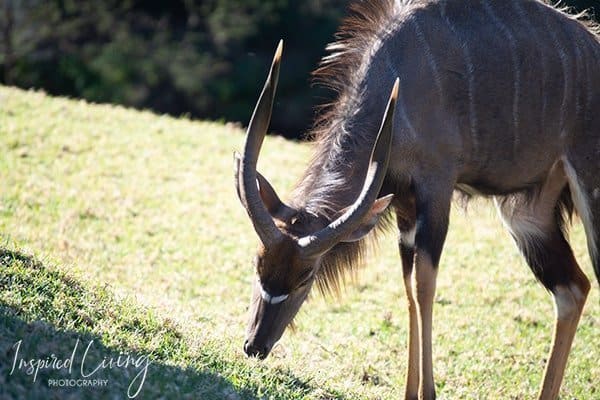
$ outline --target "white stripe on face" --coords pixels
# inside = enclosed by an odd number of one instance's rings
[[[278,304],[282,302],[288,298],[290,294],[285,294],[278,296],[273,296],[266,291],[261,284],[260,288],[261,298],[269,304]]]

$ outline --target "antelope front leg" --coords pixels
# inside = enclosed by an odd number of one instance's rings
[[[420,347],[419,352],[420,376],[420,383],[419,388],[420,398],[424,400],[435,399],[435,387],[433,374],[432,351],[432,319],[433,303],[436,286],[437,268],[433,263],[430,256],[426,252],[418,251],[415,260],[415,271],[413,275],[412,290],[415,295],[417,302],[417,311]]]
[[[402,266],[404,285],[407,299],[409,316],[408,361],[407,366],[406,377],[405,400],[418,400],[420,364],[419,361],[420,353],[418,322],[417,309],[415,297],[412,288],[412,278],[414,267],[416,220],[415,200],[412,195],[397,197],[396,210],[397,225],[399,233],[399,248]]]
[[[406,378],[405,400],[418,400],[420,362],[419,361],[420,355],[419,334],[417,308],[414,294],[412,288],[412,280],[414,260],[414,231],[414,227],[404,230],[399,220],[400,240],[399,246],[403,271],[403,275],[404,283],[408,305],[409,319],[408,359]]]
[[[451,189],[441,195],[417,196],[417,211],[414,267],[412,283],[412,292],[417,304],[417,314],[419,333],[419,361],[420,367],[419,398],[423,400],[433,400],[436,396],[433,374],[432,351],[432,320],[433,304],[436,286],[437,269],[448,227],[451,197]]]

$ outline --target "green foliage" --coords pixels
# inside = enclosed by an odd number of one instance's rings
[[[178,0],[166,2],[71,0],[0,0],[0,65],[4,72],[0,82],[26,87],[42,88],[50,93],[84,98],[92,101],[117,103],[179,115],[186,114],[196,117],[247,122],[262,84],[276,44],[281,37],[286,41],[286,47],[276,109],[273,118],[273,129],[290,137],[300,137],[311,123],[316,105],[327,101],[332,93],[310,86],[310,71],[314,70],[348,5],[349,0],[310,0],[304,1],[282,0]],[[598,6],[596,0],[571,0],[560,3],[574,6],[579,10]]]
[[[97,102],[111,102],[176,114],[184,113],[205,118],[222,118],[247,122],[277,41],[284,37],[288,49],[281,81],[280,112],[273,120],[274,128],[295,135],[311,121],[313,96],[320,94],[309,89],[309,73],[316,65],[323,52],[324,43],[331,40],[345,2],[337,0],[314,0],[303,2],[280,0],[241,0],[179,1],[153,5],[132,1],[78,1],[0,0],[5,12],[0,25],[7,34],[0,38],[0,61],[4,71],[3,82],[25,87],[40,87],[51,93],[80,97]]]

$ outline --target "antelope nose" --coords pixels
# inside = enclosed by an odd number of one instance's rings
[[[254,344],[256,343],[250,343],[247,339],[244,344],[244,351],[248,357],[256,357],[262,360],[266,358],[268,354],[270,349],[265,345],[266,346],[261,346]]]

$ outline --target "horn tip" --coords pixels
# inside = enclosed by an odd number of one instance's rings
[[[282,56],[283,46],[283,39],[280,39],[280,40],[277,47],[274,58],[274,61],[279,62]]]
[[[399,77],[397,77],[394,83],[391,95],[391,97],[394,101],[397,99],[399,91],[400,80]]]

